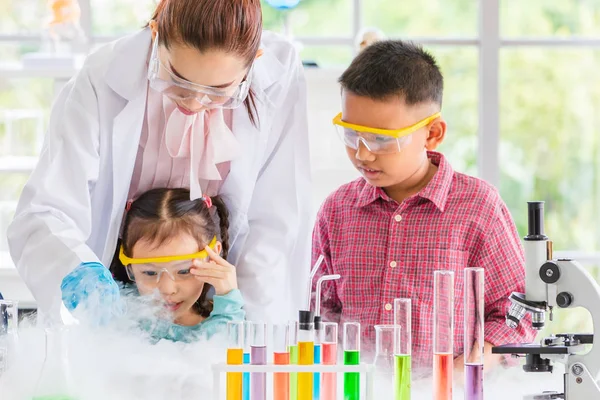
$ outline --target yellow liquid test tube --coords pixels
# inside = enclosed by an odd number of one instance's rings
[[[243,328],[244,326],[242,321],[229,321],[227,327],[229,346],[227,350],[227,365],[243,365]],[[227,400],[242,400],[243,380],[243,374],[240,372],[228,372],[226,380],[226,396]]]
[[[298,336],[298,345],[299,351],[298,365],[314,365],[314,326],[312,313],[306,312],[305,316],[301,310],[301,315]],[[298,395],[297,400],[313,400],[313,383],[314,373],[310,372],[311,373],[298,373]]]
[[[242,400],[242,373],[234,372],[228,372],[227,375],[227,400]],[[243,365],[243,349],[231,349],[231,348],[227,350],[227,363],[230,365]]]

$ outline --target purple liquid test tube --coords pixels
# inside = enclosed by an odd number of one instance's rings
[[[464,328],[465,376],[465,400],[483,400],[484,350],[484,268],[466,268],[464,271]]]
[[[251,365],[267,365],[267,327],[266,323],[260,322],[252,322],[250,326],[250,349]],[[250,396],[250,400],[266,400],[266,395],[267,391],[266,384],[266,373],[260,372],[252,372],[250,388],[251,392]]]

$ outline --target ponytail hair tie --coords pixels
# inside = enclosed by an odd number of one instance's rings
[[[203,196],[202,196],[201,200],[202,199],[206,205],[206,207],[210,209],[211,208],[213,204],[212,205],[212,200],[210,196],[205,196],[207,195]]]

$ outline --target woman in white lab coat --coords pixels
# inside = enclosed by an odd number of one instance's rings
[[[230,212],[231,249],[228,261],[237,267],[239,285],[245,300],[249,319],[286,319],[291,311],[299,307],[308,269],[310,238],[310,186],[305,84],[302,66],[292,45],[278,36],[262,30],[260,2],[256,0],[162,0],[147,28],[104,46],[89,56],[80,72],[64,88],[53,105],[48,133],[38,164],[22,194],[14,220],[8,232],[11,255],[21,275],[35,297],[40,311],[57,313],[62,299],[70,309],[78,307],[94,291],[107,310],[119,299],[117,289],[107,269],[115,251],[127,202],[153,187],[189,187],[194,198],[219,192],[225,199]]]

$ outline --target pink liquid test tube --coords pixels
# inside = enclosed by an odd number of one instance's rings
[[[289,333],[290,323],[274,324],[272,332],[273,355],[273,365],[289,365],[290,361],[290,354],[289,350],[290,340]],[[275,372],[273,375],[273,400],[289,400],[290,394],[290,378],[289,373]]]
[[[267,365],[267,325],[263,322],[250,322],[250,349],[251,365]],[[260,372],[252,372],[251,375],[250,391],[251,389],[250,400],[266,400],[267,389],[266,386],[266,373]]]
[[[338,354],[337,350],[338,346],[338,324],[331,322],[323,322],[321,332],[322,336],[321,340],[322,362],[323,365],[337,365]],[[320,400],[337,400],[337,373],[323,373],[321,376],[321,385]]]
[[[433,341],[433,400],[452,400],[453,374],[453,358],[454,326],[454,272],[450,271],[434,271]]]
[[[464,338],[465,400],[483,400],[484,345],[484,287],[485,281],[483,268],[466,268],[464,271]]]

